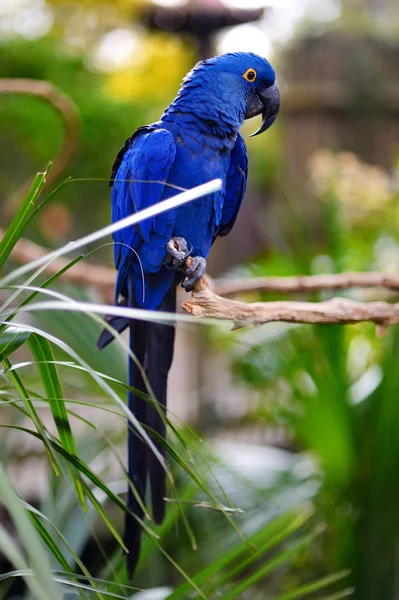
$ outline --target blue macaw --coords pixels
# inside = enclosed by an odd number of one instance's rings
[[[247,154],[245,144],[239,130],[245,119],[262,114],[262,125],[254,135],[260,134],[273,124],[278,113],[280,101],[273,68],[267,60],[251,53],[230,53],[198,63],[186,76],[176,97],[157,122],[140,128],[128,139],[116,158],[111,175],[113,222],[174,195],[182,188],[188,189],[216,178],[223,180],[223,190],[143,221],[137,227],[128,227],[114,234],[114,255],[117,272],[114,301],[125,306],[175,312],[176,286],[179,282],[189,292],[205,271],[207,255],[217,236],[227,235],[235,222],[245,193],[247,174]],[[166,412],[167,379],[173,356],[174,328],[167,325],[112,316],[108,321],[118,332],[130,327],[130,349],[144,368],[156,399]],[[165,470],[158,458],[130,425],[128,439],[128,475],[143,503],[149,479],[154,522],[161,523],[164,517],[166,485]],[[128,403],[133,414],[147,428],[165,439],[165,424],[158,411],[151,403],[129,391]],[[127,559],[128,574],[132,576],[139,558],[141,538],[141,529],[137,519],[128,515],[125,522],[124,540],[129,552]],[[129,357],[129,385],[144,393],[148,392],[141,373],[133,360]],[[130,511],[142,520],[143,510],[129,486],[127,504]],[[101,349],[114,338],[105,330],[97,343]],[[184,266],[189,255],[192,261],[184,273],[179,269]],[[154,435],[154,443],[164,455],[162,446]]]

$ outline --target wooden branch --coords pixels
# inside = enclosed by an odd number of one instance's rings
[[[325,290],[334,290],[357,287],[361,288],[372,287],[381,287],[392,291],[399,290],[399,275],[376,272],[349,272],[337,274],[308,276],[269,277],[227,280],[213,280],[211,286],[213,293],[219,296],[227,296],[235,294],[250,292],[304,293]],[[115,269],[91,264],[83,258],[83,262],[77,264],[62,276],[62,281],[78,285],[96,287],[107,302],[112,302],[115,279]],[[28,240],[21,238],[14,248],[11,255],[17,262],[24,264],[44,256],[47,250]],[[48,274],[54,274],[67,265],[68,260],[60,257],[51,263],[46,270]],[[4,234],[0,228],[0,240]]]
[[[80,123],[78,110],[72,100],[51,83],[47,81],[18,78],[7,79],[0,79],[0,94],[22,94],[41,98],[57,111],[61,118],[64,126],[64,137],[63,144],[58,155],[54,160],[54,165],[47,178],[47,184],[54,182],[65,169],[69,163],[76,149]],[[28,182],[19,187],[17,191],[8,199],[3,209],[3,215],[12,215],[16,205],[25,194],[32,180]]]
[[[314,292],[322,290],[334,290],[357,287],[361,288],[368,287],[382,287],[395,291],[399,291],[399,275],[377,272],[347,272],[338,274],[330,274],[307,276],[269,277],[260,277],[244,279],[220,280],[215,282],[215,292],[219,295],[224,296],[228,296],[246,292],[258,292],[305,293]]]
[[[258,325],[270,322],[279,321],[294,323],[325,324],[350,324],[368,321],[376,323],[381,334],[386,327],[399,323],[399,303],[391,304],[383,301],[366,303],[343,298],[337,298],[319,303],[287,301],[246,303],[224,298],[214,293],[204,277],[197,284],[190,299],[183,303],[183,309],[190,314],[201,317],[209,317],[234,321],[237,326],[252,324]]]
[[[342,274],[302,277],[277,277],[248,279],[233,281],[214,281],[211,285],[205,277],[198,282],[191,296],[182,306],[185,311],[195,316],[211,317],[224,320],[231,320],[238,326],[249,324],[257,325],[269,322],[280,321],[295,323],[332,324],[350,324],[366,321],[375,322],[378,326],[381,334],[386,327],[399,323],[399,303],[392,304],[382,301],[368,303],[342,298],[337,298],[319,303],[288,301],[244,303],[220,296],[234,293],[263,290],[277,292],[303,292],[338,289],[354,287],[372,287],[379,286],[394,290],[399,289],[399,277],[382,273],[343,273]],[[62,280],[73,284],[94,287],[99,291],[106,301],[112,303],[115,278],[115,269],[89,264],[85,261],[74,266],[62,276]],[[35,243],[21,238],[12,251],[12,258],[23,264],[41,257],[48,252]],[[54,275],[69,262],[60,257],[47,266],[46,272]]]

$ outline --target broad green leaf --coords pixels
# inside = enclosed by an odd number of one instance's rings
[[[18,328],[18,329],[11,326],[8,326],[1,331],[0,332],[0,360],[7,358],[16,350],[25,343],[31,334],[31,333]]]

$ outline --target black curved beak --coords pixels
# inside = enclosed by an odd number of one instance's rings
[[[280,96],[278,88],[276,84],[273,85],[264,88],[254,93],[249,99],[247,103],[247,108],[244,119],[248,119],[260,114],[262,114],[262,124],[260,128],[249,137],[252,137],[260,134],[267,130],[274,122],[278,114],[280,106]]]

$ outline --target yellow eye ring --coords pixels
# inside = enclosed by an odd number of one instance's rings
[[[257,74],[255,70],[253,68],[249,68],[243,75],[243,76],[246,80],[250,82],[254,82],[256,79]]]

